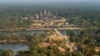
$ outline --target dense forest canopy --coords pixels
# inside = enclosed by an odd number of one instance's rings
[[[24,17],[33,16],[37,13],[39,13],[39,12],[44,10],[45,9],[49,10],[50,11],[55,15],[65,17],[68,19],[69,23],[73,23],[79,25],[79,26],[82,25],[80,26],[86,25],[90,25],[88,26],[83,26],[86,27],[91,27],[89,26],[98,27],[96,28],[100,27],[100,9],[99,11],[100,7],[91,7],[85,6],[87,7],[81,6],[83,7],[80,6],[76,6],[78,7],[71,6],[70,7],[68,6],[69,7],[65,6],[67,7],[63,6],[56,7],[58,6],[51,6],[53,7],[49,6],[46,6],[42,7],[44,6],[29,5],[25,6],[24,4],[23,6],[17,5],[11,5],[13,6],[7,5],[9,6],[5,5],[4,6],[0,6],[0,27],[1,29],[8,28],[12,28],[12,26],[15,27],[25,27],[25,23],[28,27],[28,25],[30,21],[28,19],[27,23],[26,21],[22,23],[20,23],[21,19]]]
[[[41,6],[39,5],[35,6],[37,5],[24,5],[26,4],[22,5],[21,4],[17,5],[6,5],[2,4],[1,6],[0,4],[0,31],[3,30],[12,30],[12,33],[13,33],[13,29],[14,30],[17,28],[25,28],[29,26],[30,26],[31,22],[28,18],[28,20],[23,20],[24,16],[25,17],[35,16],[36,13],[40,13],[39,12],[44,10],[45,9],[51,11],[54,15],[62,17],[65,17],[68,21],[69,23],[74,24],[79,26],[77,27],[83,28],[85,28],[78,33],[80,34],[74,35],[76,34],[72,32],[74,31],[66,31],[68,32],[67,35],[69,35],[72,42],[75,42],[81,45],[79,46],[82,48],[81,52],[77,51],[79,52],[75,51],[74,53],[70,53],[68,52],[64,54],[60,53],[57,48],[58,47],[52,46],[51,46],[45,49],[39,48],[38,49],[37,45],[45,36],[45,34],[41,35],[35,34],[34,36],[24,35],[20,35],[18,36],[15,34],[11,34],[7,36],[6,36],[2,34],[0,34],[0,40],[7,39],[10,41],[10,40],[17,39],[17,41],[19,36],[19,38],[23,36],[24,37],[30,42],[32,42],[31,46],[29,47],[31,48],[29,52],[21,51],[19,53],[20,56],[29,56],[27,55],[31,56],[32,55],[37,56],[35,55],[40,56],[40,55],[45,56],[45,55],[50,56],[50,50],[52,51],[51,54],[56,56],[60,55],[59,56],[65,55],[66,56],[79,56],[80,53],[80,56],[84,54],[88,54],[90,56],[94,55],[92,54],[96,54],[100,55],[100,52],[95,53],[92,49],[94,49],[94,47],[99,47],[100,45],[100,28],[99,30],[100,26],[100,9],[99,5],[97,6],[93,5],[89,6],[84,5],[82,6],[78,4],[78,6],[74,5],[75,6],[71,5],[66,5],[66,6],[61,5],[59,7],[57,6],[55,5],[59,5],[60,4],[53,5],[55,6],[52,6],[53,4],[48,6],[46,5]],[[0,50],[0,55],[8,56],[3,54],[6,54],[4,53],[10,54],[14,53],[10,50],[5,50],[7,51]],[[87,47],[83,47],[83,45],[87,45]],[[55,54],[52,52],[56,52]],[[88,47],[93,46],[90,48]],[[44,51],[41,51],[42,50]]]

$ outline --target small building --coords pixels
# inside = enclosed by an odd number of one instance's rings
[[[100,52],[100,47],[95,47],[95,51],[98,52]]]

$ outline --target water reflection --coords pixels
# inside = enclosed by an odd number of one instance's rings
[[[28,45],[24,44],[0,44],[0,49],[5,50],[10,50],[14,51],[14,54],[17,54],[18,51],[28,51],[29,49]]]

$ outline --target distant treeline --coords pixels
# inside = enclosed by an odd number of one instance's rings
[[[44,10],[45,9],[46,9],[52,12],[54,15],[62,17],[66,17],[69,23],[72,23],[80,26],[81,27],[94,27],[99,28],[100,26],[100,10],[99,10],[100,8],[98,7],[99,8],[95,7],[65,7],[67,8],[63,7],[43,7],[39,6],[41,7],[37,6],[39,7],[33,6],[27,6],[29,7],[23,6],[3,6],[1,7],[0,8],[0,29],[4,29],[7,30],[10,28],[11,29],[12,27],[12,29],[24,27],[24,28],[29,26],[31,24],[30,20],[22,20],[23,16],[24,17],[34,16],[36,13],[40,13],[39,12]]]

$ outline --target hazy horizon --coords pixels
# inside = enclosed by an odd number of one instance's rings
[[[88,3],[92,2],[95,3],[96,2],[100,2],[100,0],[0,0],[0,3],[4,4],[5,3],[57,3],[70,2],[90,2]]]
[[[11,5],[11,6],[16,5],[25,6],[28,5],[33,5],[46,6],[92,6],[96,7],[94,6],[100,7],[99,4],[100,6],[100,0],[0,0],[0,4],[1,6],[4,5],[8,5],[6,6]]]

